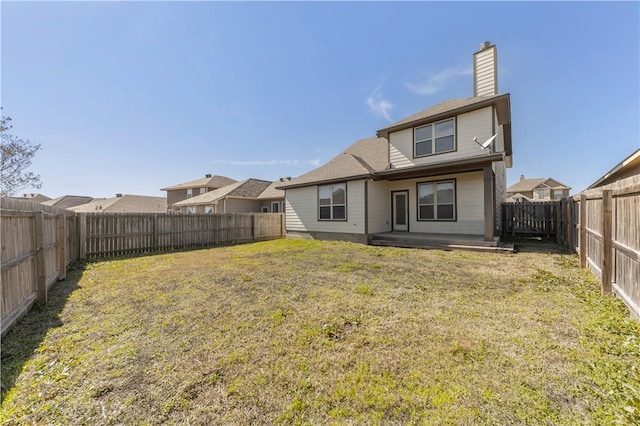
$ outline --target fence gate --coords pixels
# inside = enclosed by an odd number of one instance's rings
[[[556,235],[560,209],[560,201],[540,202],[530,202],[525,201],[513,203],[502,203],[502,230],[503,236],[537,236],[549,238]]]

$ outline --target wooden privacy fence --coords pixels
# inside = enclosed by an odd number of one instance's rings
[[[559,225],[561,214],[561,205],[560,201],[541,202],[511,202],[502,204],[502,232],[504,236],[537,236],[549,238],[558,234]]]
[[[635,176],[604,187],[586,191],[568,200],[573,206],[573,217],[575,224],[574,237],[566,242],[568,246],[575,249],[577,240],[577,250],[580,256],[581,267],[589,267],[600,278],[603,295],[613,292],[623,300],[636,317],[640,317],[640,176]]]
[[[48,290],[56,281],[66,278],[66,266],[77,257],[76,217],[72,212],[28,202],[3,198],[0,213],[2,247],[0,257],[0,281],[1,285],[0,298],[1,330],[2,336],[25,313],[37,302],[46,303]]]
[[[222,245],[281,238],[285,236],[284,216],[280,213],[199,214],[172,214],[88,213],[79,215],[80,219],[79,238],[86,243],[80,246],[80,258],[84,259],[166,251]]]
[[[67,266],[75,260],[169,251],[173,250],[206,247],[280,238],[285,236],[284,214],[280,213],[208,214],[155,214],[99,213],[77,214],[67,210],[54,208],[31,202],[3,197],[0,201],[0,233],[2,240],[2,248],[0,256],[0,301],[1,331],[3,336],[36,302],[46,303],[48,290],[56,281],[65,279]]]

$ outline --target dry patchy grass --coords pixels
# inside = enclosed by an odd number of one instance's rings
[[[33,311],[2,341],[3,404],[0,418],[4,423],[105,424],[601,424],[638,421],[639,388],[635,366],[640,363],[639,328],[617,299],[600,297],[596,281],[577,268],[575,256],[559,253],[520,253],[513,255],[378,248],[347,243],[281,240],[230,247],[93,263],[54,288],[51,304]]]

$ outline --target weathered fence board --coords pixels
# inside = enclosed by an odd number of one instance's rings
[[[612,291],[625,302],[634,316],[640,317],[640,176],[634,176],[604,187],[585,191],[578,196],[569,200],[580,213],[578,223],[574,225],[579,231],[580,238],[578,242],[581,266],[591,268],[601,281],[602,293],[608,293]]]
[[[507,203],[502,203],[502,232],[504,236],[542,236],[548,238],[552,236],[556,237],[558,233],[557,226],[561,216],[560,209],[560,201],[542,202],[525,202]]]

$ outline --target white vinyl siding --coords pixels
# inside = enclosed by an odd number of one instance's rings
[[[347,181],[347,221],[318,220],[318,186],[313,186],[289,189],[286,190],[286,199],[285,214],[287,231],[329,232],[344,233],[355,233],[364,234],[365,227],[364,220],[364,180]]]
[[[431,164],[484,155],[488,154],[472,139],[476,136],[481,142],[489,139],[494,133],[493,118],[494,120],[493,108],[489,106],[481,109],[458,115],[455,120],[456,124],[455,137],[456,150],[454,151],[414,158],[414,129],[410,128],[391,133],[389,137],[390,160],[394,167],[399,168]]]
[[[393,181],[389,182],[389,191],[396,191],[405,190],[409,191],[409,228],[410,232],[484,235],[484,195],[483,172],[475,172],[456,174],[434,177],[431,181],[435,182],[445,180],[456,180],[456,221],[417,221],[417,183],[429,182],[431,179],[420,178],[416,179]]]
[[[474,60],[475,72],[474,76],[475,80],[475,96],[492,96],[497,94],[497,65],[496,48],[493,47],[474,54]]]
[[[389,183],[386,181],[373,181],[368,183],[368,201],[369,205],[368,216],[369,225],[368,230],[369,233],[378,233],[391,231],[391,204],[391,194],[389,188]]]

